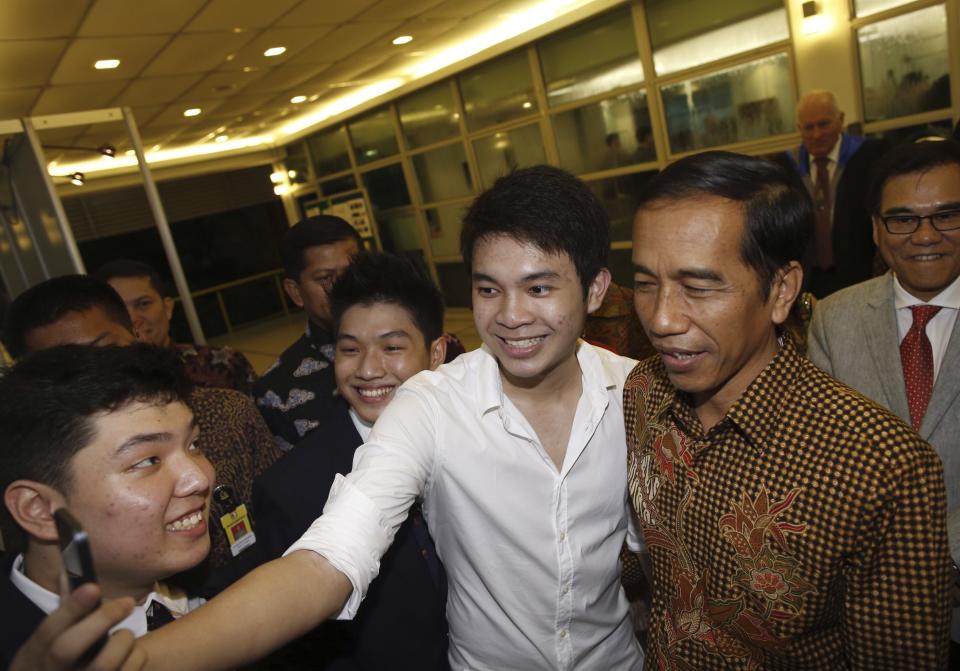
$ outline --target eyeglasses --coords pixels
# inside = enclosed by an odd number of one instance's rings
[[[897,214],[880,217],[887,231],[892,234],[901,235],[912,234],[918,230],[923,220],[929,220],[932,227],[940,232],[960,229],[960,209],[941,211],[925,216],[910,214]]]

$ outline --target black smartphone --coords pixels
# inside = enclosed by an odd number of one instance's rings
[[[61,508],[53,512],[57,530],[63,563],[71,591],[87,583],[97,583],[88,535],[74,516],[65,508]],[[107,642],[106,634],[91,646],[77,662],[78,666],[83,667],[90,663]]]

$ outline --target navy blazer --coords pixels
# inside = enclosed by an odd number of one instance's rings
[[[3,623],[0,627],[0,669],[6,670],[19,649],[41,623],[46,616],[44,612],[31,601],[11,582],[9,578],[15,556],[4,556],[0,566],[3,574],[0,578],[0,612],[3,616]]]
[[[418,513],[413,512],[399,529],[391,547],[381,560],[379,575],[373,582],[354,620],[326,623],[306,637],[314,640],[293,645],[301,650],[299,659],[290,649],[283,653],[283,668],[390,670],[394,671],[447,669],[447,632],[445,616],[446,580],[432,542]],[[258,550],[265,561],[278,557],[299,538],[321,513],[336,475],[349,473],[352,469],[354,452],[362,441],[348,413],[345,403],[339,413],[309,434],[294,448],[255,480],[252,491]]]

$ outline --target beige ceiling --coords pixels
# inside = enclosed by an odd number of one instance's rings
[[[305,111],[312,103],[290,104],[292,95],[327,97],[372,80],[402,59],[422,56],[425,48],[444,43],[529,1],[513,0],[0,0],[0,119],[121,106],[131,106],[147,148],[157,145],[167,147],[208,140],[219,131],[234,139],[267,132],[290,115]],[[40,137],[45,144],[93,147],[110,140],[122,151],[129,145],[119,123],[46,131]],[[94,70],[93,61],[106,58],[122,59],[116,70]],[[87,158],[81,153],[48,151],[47,159],[72,160]],[[288,49],[281,57],[265,58],[263,50],[280,44]],[[400,48],[391,44],[393,36],[412,34],[415,41]],[[185,118],[181,112],[191,106],[204,110],[199,117]]]

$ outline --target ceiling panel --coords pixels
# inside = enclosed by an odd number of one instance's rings
[[[304,0],[274,24],[278,27],[295,27],[345,23],[379,0],[351,0],[347,2],[334,3],[329,0]]]
[[[150,63],[143,74],[147,76],[177,75],[195,73],[203,73],[214,69],[226,61],[227,56],[234,52],[251,39],[251,33],[212,33],[208,34],[180,34]]]
[[[295,63],[327,63],[339,61],[349,56],[353,57],[362,56],[365,47],[371,43],[390,33],[402,24],[398,21],[358,24],[346,24],[337,28],[323,38],[318,47],[305,50],[290,60]]]
[[[221,64],[219,70],[239,70],[245,67],[263,68],[268,67],[276,67],[292,60],[294,56],[315,44],[324,52],[326,48],[326,35],[333,29],[329,25],[310,28],[294,28],[272,29],[264,31],[252,39],[242,48],[236,51],[234,58]],[[269,48],[283,45],[288,50],[280,56],[266,57],[263,52]],[[326,61],[312,60],[308,62],[332,62],[328,57]]]
[[[35,100],[36,100],[42,89],[38,87],[32,88],[8,90],[0,90],[0,119],[7,119],[29,115]]]
[[[136,122],[139,128],[149,123],[168,106],[165,105],[148,105],[144,106],[136,106],[131,108],[133,113],[135,122]]]
[[[467,18],[490,7],[501,1],[499,0],[446,0],[446,1],[423,13],[422,18],[433,19],[462,19]]]
[[[152,2],[124,0],[96,0],[77,33],[82,37],[174,33],[179,31],[199,10],[204,4],[205,0],[164,0]]]
[[[160,51],[170,38],[165,35],[153,36],[90,38],[76,39],[69,45],[51,79],[51,84],[58,85],[101,81],[115,79],[129,79],[138,74],[149,61]],[[109,58],[119,58],[121,62],[118,68],[110,70],[96,70],[93,66],[96,60]]]
[[[148,126],[179,125],[185,127],[192,127],[206,122],[204,116],[209,114],[215,110],[223,104],[223,100],[207,100],[201,105],[202,113],[196,117],[183,117],[183,111],[189,105],[183,104],[176,104],[166,107]]]
[[[250,84],[261,80],[267,75],[267,71],[261,71],[245,73],[240,71],[234,72],[214,72],[204,77],[191,88],[182,95],[184,99],[200,101],[219,98],[221,99],[230,97],[247,88]]]
[[[128,85],[114,102],[114,104],[134,106],[145,105],[164,105],[172,102],[182,95],[186,90],[200,79],[199,74],[168,77],[154,77],[134,80]]]
[[[356,16],[355,20],[398,20],[410,19],[443,3],[445,0],[382,0],[367,10],[362,15]]]
[[[67,40],[28,40],[22,41],[0,42],[0,88],[4,89],[46,85],[67,43]]]
[[[47,87],[41,94],[32,111],[32,115],[40,115],[61,113],[71,111],[93,110],[110,106],[111,102],[125,85],[124,81],[107,81],[94,83]]]
[[[60,0],[3,0],[0,4],[0,40],[27,40],[58,37],[67,37],[73,34],[90,5],[90,0],[73,0],[67,3]]]
[[[289,64],[272,70],[259,80],[247,87],[246,91],[251,93],[276,92],[287,90],[315,77],[318,67],[311,65],[303,65]],[[305,91],[301,94],[309,96],[316,91]]]
[[[246,2],[237,2],[237,0],[211,0],[204,8],[197,17],[190,22],[185,32],[230,30],[234,28],[250,29],[263,28],[270,25],[298,2],[298,0],[277,0]]]

